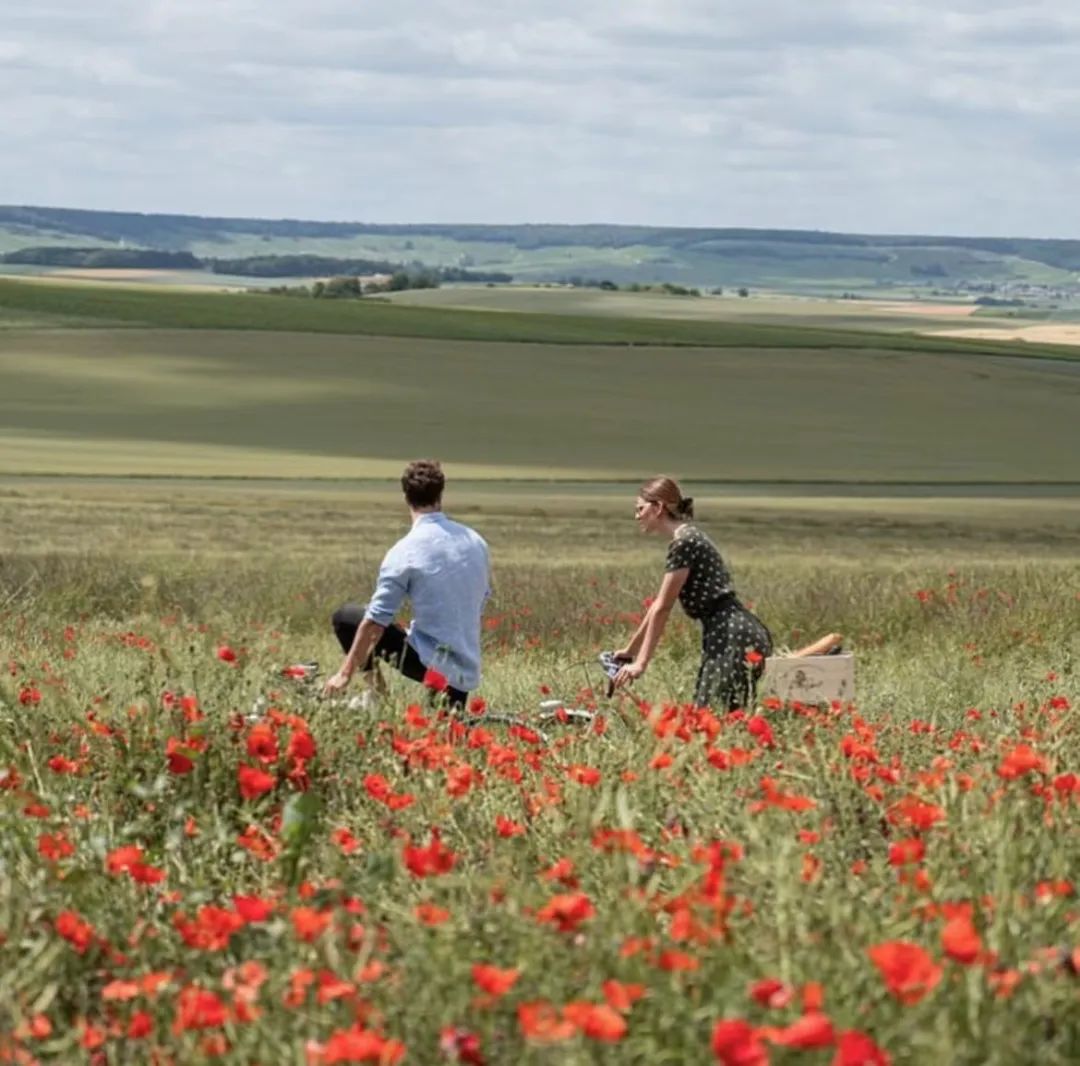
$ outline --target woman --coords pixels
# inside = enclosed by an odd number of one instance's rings
[[[675,480],[659,476],[640,487],[634,515],[642,532],[664,535],[670,540],[663,579],[658,593],[628,645],[616,653],[616,658],[626,662],[614,679],[615,687],[629,684],[644,673],[656,649],[676,599],[680,601],[687,615],[703,624],[702,658],[693,699],[696,705],[728,710],[749,705],[773,644],[769,632],[759,619],[739,602],[733,590],[731,577],[712,539],[693,524],[693,499],[684,498]]]

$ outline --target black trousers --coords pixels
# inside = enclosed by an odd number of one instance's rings
[[[427,669],[412,646],[407,642],[405,629],[396,622],[386,627],[378,642],[362,668],[366,672],[373,670],[375,658],[387,662],[409,679],[422,683]],[[333,630],[344,652],[348,652],[351,648],[357,631],[364,617],[367,605],[345,604],[332,615]],[[445,694],[432,693],[436,700],[442,695],[451,707],[465,707],[469,694],[452,686],[447,688]]]

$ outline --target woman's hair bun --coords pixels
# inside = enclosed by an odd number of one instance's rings
[[[692,497],[682,497],[677,508],[677,516],[689,519],[694,518],[694,501]]]

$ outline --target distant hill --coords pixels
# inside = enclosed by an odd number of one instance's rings
[[[957,288],[983,286],[978,292],[1019,284],[1074,291],[1080,287],[1080,240],[848,234],[814,231],[725,228],[708,229],[604,225],[556,225],[388,224],[225,218],[0,205],[0,253],[41,246],[111,246],[190,254],[203,260],[305,255],[391,262],[421,262],[428,265],[511,274],[519,280],[609,279],[618,283],[668,281],[701,286],[752,285],[810,291],[879,288]]]

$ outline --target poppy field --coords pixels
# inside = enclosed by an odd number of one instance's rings
[[[485,681],[463,718],[439,709],[437,674],[423,687],[392,678],[388,700],[371,712],[321,700],[300,662],[338,665],[327,617],[344,598],[364,596],[382,549],[401,529],[399,512],[333,503],[317,520],[299,506],[290,537],[264,535],[274,510],[232,497],[231,540],[194,539],[208,524],[174,495],[169,528],[147,495],[117,527],[115,503],[30,527],[33,497],[0,498],[6,549],[0,574],[0,1062],[393,1064],[720,1063],[726,1066],[1074,1062],[1080,1054],[1080,748],[1078,744],[1080,581],[1074,528],[1047,535],[933,523],[859,530],[846,511],[815,524],[776,512],[754,527],[706,500],[701,521],[729,554],[740,589],[786,647],[839,628],[857,657],[856,702],[817,706],[764,702],[729,713],[688,705],[697,652],[694,626],[675,618],[655,662],[632,694],[608,700],[594,655],[624,641],[659,579],[663,546],[639,540],[605,508],[519,506],[465,516],[492,540],[496,591],[484,624]],[[596,713],[586,724],[536,718],[547,700]]]

